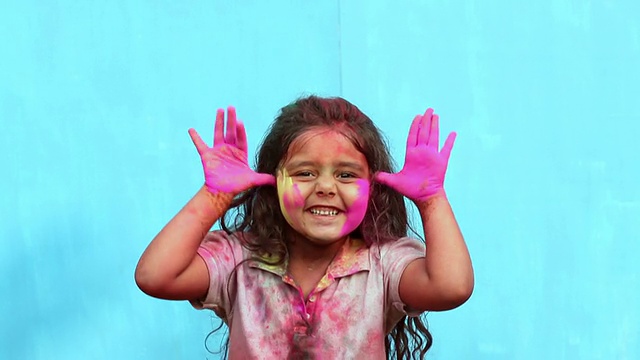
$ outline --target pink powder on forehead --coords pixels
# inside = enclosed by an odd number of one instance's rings
[[[339,123],[332,127],[326,126],[315,126],[309,128],[300,134],[291,142],[287,151],[280,163],[284,163],[308,142],[314,137],[320,136],[324,138],[336,135],[342,136],[351,143],[354,147],[358,147],[356,143],[354,143],[354,138],[358,139],[357,134],[350,131],[348,131],[348,126],[344,123]],[[341,146],[338,150],[342,151],[345,147]]]

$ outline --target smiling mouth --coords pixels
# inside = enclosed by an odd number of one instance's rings
[[[309,212],[314,215],[325,216],[334,216],[338,215],[339,211],[337,210],[326,210],[310,209]]]

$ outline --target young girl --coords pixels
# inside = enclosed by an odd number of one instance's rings
[[[272,125],[259,150],[256,172],[248,166],[246,133],[233,108],[228,109],[225,129],[223,109],[217,112],[213,147],[208,147],[193,128],[188,131],[201,157],[206,183],[175,217],[157,235],[142,255],[136,270],[136,282],[142,291],[157,298],[190,301],[195,308],[212,310],[229,326],[228,355],[230,359],[349,359],[422,358],[432,343],[431,335],[418,316],[423,312],[452,309],[464,303],[471,295],[474,283],[472,266],[466,246],[444,191],[443,181],[456,133],[451,133],[439,152],[438,116],[430,109],[413,120],[408,137],[405,164],[400,172],[392,174],[392,163],[387,147],[375,124],[355,106],[341,98],[322,98],[310,96],[284,107]],[[426,244],[407,235],[409,227],[403,195],[413,201],[420,211]],[[209,231],[219,219],[223,230]]]

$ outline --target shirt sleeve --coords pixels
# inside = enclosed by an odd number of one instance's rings
[[[403,273],[407,266],[414,260],[425,257],[425,244],[418,239],[407,237],[403,237],[393,242],[385,244],[381,247],[380,259],[383,269],[384,278],[387,294],[386,298],[387,304],[387,324],[395,324],[401,317],[406,315],[412,317],[420,316],[421,312],[409,308],[402,301],[399,294],[399,284]]]
[[[230,283],[230,277],[237,264],[241,262],[243,257],[243,252],[241,244],[233,235],[228,235],[225,231],[217,230],[209,233],[205,236],[197,252],[200,257],[204,260],[208,270],[209,276],[209,288],[206,297],[202,299],[189,301],[195,309],[211,309],[222,319],[226,321],[233,303],[233,294],[234,290],[233,283]]]

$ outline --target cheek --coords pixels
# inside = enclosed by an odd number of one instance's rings
[[[290,222],[292,221],[290,216],[292,212],[304,206],[304,199],[297,184],[294,184],[292,178],[284,171],[278,175],[277,184],[277,188],[280,205],[280,207],[286,219]]]
[[[351,213],[364,215],[366,211],[369,198],[370,188],[370,183],[368,180],[360,179],[356,181],[356,185],[351,193],[350,199],[351,201],[347,204],[349,213]]]
[[[347,218],[341,233],[345,235],[356,229],[362,221],[365,215],[367,208],[369,197],[370,184],[368,180],[359,179],[356,183],[357,184],[349,195],[350,203],[347,203],[346,216]]]

